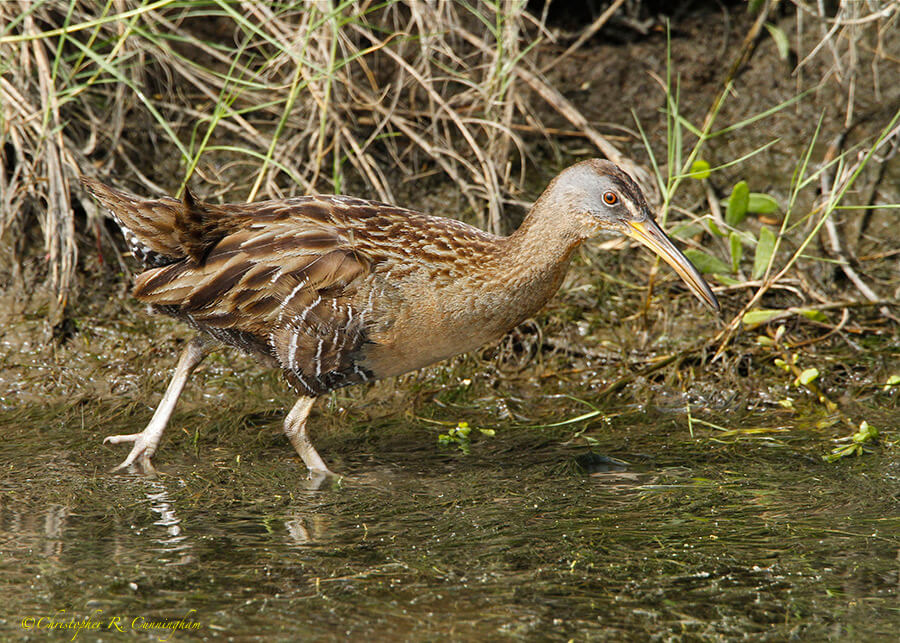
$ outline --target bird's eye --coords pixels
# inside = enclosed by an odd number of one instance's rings
[[[604,203],[611,206],[616,204],[619,199],[616,193],[612,191],[606,191],[602,196]]]

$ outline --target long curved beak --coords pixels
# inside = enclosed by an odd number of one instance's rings
[[[665,233],[650,216],[638,222],[632,221],[627,222],[626,234],[633,238],[659,255],[671,266],[684,281],[695,295],[716,313],[720,312],[720,307],[715,296],[701,274],[685,255],[679,250]]]

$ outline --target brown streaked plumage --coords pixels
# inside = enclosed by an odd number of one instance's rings
[[[408,372],[491,342],[540,309],[557,290],[567,270],[569,257],[582,241],[608,229],[633,237],[662,255],[705,303],[718,311],[717,301],[702,277],[655,223],[640,189],[629,176],[608,161],[592,160],[573,165],[554,179],[534,205],[519,230],[508,237],[495,236],[455,220],[431,216],[390,205],[341,196],[310,196],[248,204],[214,205],[198,201],[188,192],[183,202],[169,198],[143,200],[85,177],[84,184],[117,220],[134,255],[144,265],[134,284],[134,296],[163,313],[182,319],[200,332],[183,352],[172,381],[151,422],[141,433],[106,438],[112,442],[135,442],[121,468],[136,462],[152,472],[150,460],[187,378],[217,340],[254,355],[281,370],[300,397],[285,421],[285,431],[313,475],[330,473],[309,440],[305,423],[314,398],[340,387]]]

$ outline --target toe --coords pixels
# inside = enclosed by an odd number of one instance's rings
[[[137,464],[142,471],[149,474],[155,474],[156,472],[150,461],[155,452],[155,446],[147,442],[144,435],[139,434],[127,436],[110,436],[106,441],[113,443],[133,441],[134,445],[125,460],[111,471],[120,471],[129,467],[133,464]]]
[[[134,442],[138,440],[141,435],[139,432],[135,434],[117,435],[108,436],[103,439],[103,443],[117,444],[125,442]]]
[[[140,457],[138,460],[139,465],[141,469],[144,474],[153,477],[157,477],[158,473],[151,461],[152,454],[145,452]]]

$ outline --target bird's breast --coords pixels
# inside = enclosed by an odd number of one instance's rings
[[[565,269],[556,274],[540,276],[492,274],[468,273],[466,277],[443,278],[433,273],[411,274],[400,280],[375,284],[377,305],[373,307],[369,329],[370,342],[362,352],[361,364],[380,378],[405,373],[481,347],[496,340],[541,308],[557,289]]]

